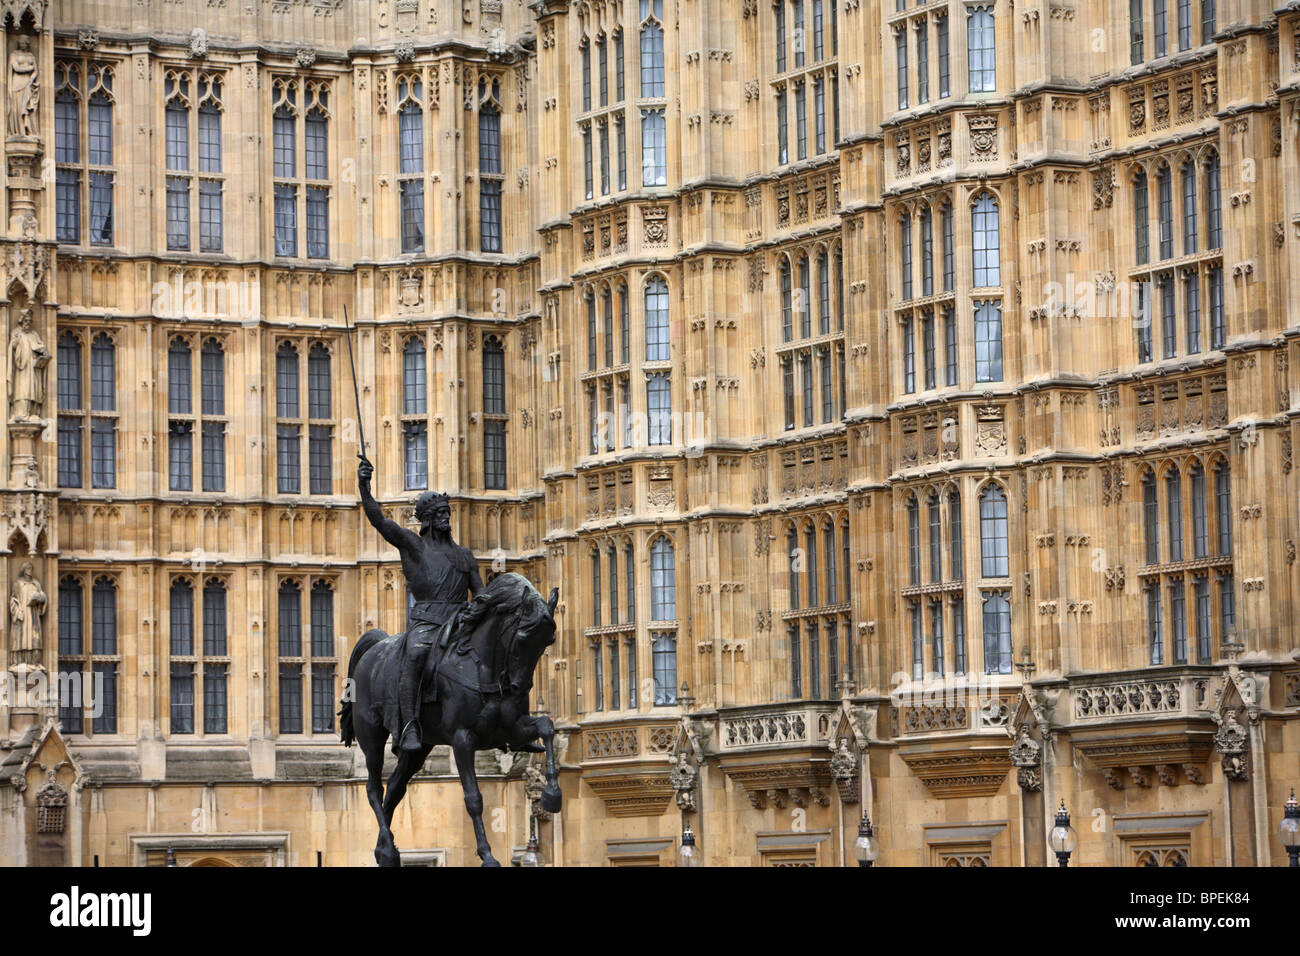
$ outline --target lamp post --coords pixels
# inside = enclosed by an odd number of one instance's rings
[[[1077,847],[1078,840],[1077,833],[1070,824],[1070,817],[1062,799],[1060,807],[1057,812],[1054,826],[1049,837],[1049,842],[1057,857],[1060,868],[1068,867],[1070,856]]]
[[[879,854],[879,846],[874,835],[874,829],[868,815],[864,813],[859,826],[858,836],[853,845],[853,854],[858,863],[859,867],[872,867]]]
[[[540,867],[540,855],[536,829],[536,817],[530,814],[529,819],[530,823],[529,834],[529,839],[524,852],[519,856],[519,867]]]
[[[693,832],[688,822],[683,830],[681,838],[681,844],[678,855],[678,867],[699,867],[701,863],[701,854],[696,844]]]
[[[1278,827],[1278,836],[1288,854],[1290,867],[1300,867],[1300,806],[1297,802],[1295,790],[1293,787],[1285,807],[1284,815]]]

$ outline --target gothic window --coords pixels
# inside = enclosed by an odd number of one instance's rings
[[[983,622],[983,632],[985,667],[985,672],[992,674],[1010,674],[1012,670],[1012,658],[1009,591],[994,591],[984,593]]]
[[[490,490],[500,490],[506,488],[506,426],[507,418],[506,395],[505,358],[504,348],[500,340],[494,336],[485,339],[483,346],[484,456],[484,487]]]
[[[913,296],[912,225],[910,215],[905,215],[899,220],[900,248],[900,262],[901,272],[900,276],[901,298],[909,301]]]
[[[677,703],[677,692],[676,688],[677,672],[676,634],[672,632],[655,632],[651,634],[654,690],[654,706],[671,706]]]
[[[922,290],[922,296],[929,296],[933,294],[934,255],[932,229],[932,215],[929,205],[922,207],[920,215]]]
[[[664,33],[661,25],[663,16],[663,0],[640,0],[640,16],[641,20],[640,45],[641,97],[646,98],[665,97]]]
[[[980,495],[982,577],[1009,577],[1008,534],[1007,504],[1005,492],[997,484],[989,484]]]
[[[802,81],[793,84],[792,88],[795,106],[796,157],[799,161],[807,157],[806,89],[806,84]]]
[[[424,116],[422,108],[423,85],[419,76],[402,75],[397,78],[399,157],[398,185],[401,217],[401,252],[416,253],[424,251],[425,214],[424,177]]]
[[[296,494],[300,492],[301,470],[301,422],[299,418],[299,359],[297,349],[287,341],[278,346],[276,360],[277,388],[277,487],[280,494]]]
[[[1216,29],[1216,0],[1200,0],[1201,20],[1201,44],[1207,44],[1212,42]]]
[[[777,0],[773,5],[774,12],[775,60],[775,72],[780,73],[785,72],[787,64],[785,18],[785,0]]]
[[[923,369],[924,388],[928,390],[936,387],[937,379],[934,318],[932,310],[925,310],[921,314]]]
[[[1189,161],[1181,167],[1181,181],[1183,228],[1183,255],[1189,255],[1198,252],[1198,215],[1195,165]]]
[[[324,259],[329,257],[329,89],[325,81],[309,80],[304,83],[292,77],[276,77],[272,83],[274,228],[276,256],[294,258],[300,255],[299,222],[306,223],[306,254],[308,258]],[[299,157],[299,141],[302,145],[301,163]]]
[[[1154,474],[1149,471],[1142,477],[1145,559],[1147,565],[1159,564],[1159,554],[1158,507],[1156,481]]]
[[[327,348],[320,342],[311,345],[308,361],[309,418],[315,420],[308,425],[309,443],[309,490],[311,494],[330,494],[332,490],[332,425],[328,423],[332,416],[331,385],[331,357]]]
[[[1206,162],[1206,190],[1207,248],[1211,250],[1221,249],[1222,245],[1222,219],[1220,161],[1218,154],[1211,152]]]
[[[954,489],[948,493],[950,555],[949,559],[950,567],[950,580],[957,581],[963,579],[963,548],[961,502],[960,492]]]
[[[1157,172],[1157,206],[1159,233],[1159,254],[1161,259],[1169,259],[1173,254],[1172,174],[1168,164],[1162,164]]]
[[[787,95],[784,88],[779,88],[776,93],[777,139],[777,165],[783,165],[789,162],[788,145],[788,128]]]
[[[1162,606],[1159,579],[1154,579],[1146,584],[1148,640],[1149,650],[1149,663],[1153,666],[1163,665],[1164,649],[1164,640]]]
[[[921,555],[919,502],[915,496],[909,496],[906,506],[907,518],[907,533],[909,564],[909,571],[908,580],[910,585],[915,586],[921,584]]]
[[[655,538],[651,547],[651,611],[652,621],[663,622],[675,620],[677,616],[676,603],[675,561],[673,544],[662,535]]]
[[[669,304],[667,283],[659,276],[652,276],[645,286],[646,358],[647,362],[666,361],[670,360],[669,343]],[[594,310],[594,299],[590,307]]]
[[[997,200],[986,191],[978,197],[972,209],[973,283],[975,287],[995,287],[1000,285],[1000,245],[999,206]]]
[[[90,245],[112,246],[114,239],[113,211],[115,178],[114,159],[114,71],[111,65],[84,61],[60,61],[56,66],[55,85],[56,239],[66,243],[81,244],[84,228]],[[83,220],[82,209],[88,210]]]
[[[1146,264],[1149,260],[1148,221],[1148,199],[1147,178],[1144,170],[1138,169],[1134,177],[1133,195],[1134,199],[1134,220],[1136,259],[1138,265]]]
[[[945,306],[944,311],[945,382],[945,386],[955,386],[958,382],[958,353],[956,311],[953,306]]]
[[[503,248],[502,193],[503,185],[503,172],[500,133],[500,113],[497,81],[493,81],[490,96],[484,79],[480,84],[479,133],[480,174],[479,178],[480,198],[480,247],[483,252],[501,252]],[[603,172],[604,182],[608,182],[607,141],[607,136],[603,141],[605,157]]]
[[[1183,560],[1182,490],[1181,476],[1177,468],[1171,468],[1165,476],[1169,545],[1169,561],[1178,562]]]

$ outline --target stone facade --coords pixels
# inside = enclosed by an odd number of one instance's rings
[[[8,415],[1,433],[5,696],[0,712],[0,863],[159,864],[170,846],[181,864],[368,864],[375,832],[355,754],[338,743],[334,714],[350,649],[365,628],[402,629],[406,611],[400,568],[358,511],[353,469],[364,433],[380,501],[401,521],[424,486],[451,495],[456,535],[492,573],[510,568],[561,591],[558,640],[539,665],[536,701],[560,726],[565,808],[556,818],[534,811],[536,769],[523,757],[481,754],[479,768],[495,852],[519,851],[534,819],[547,863],[670,866],[687,820],[709,864],[844,865],[864,809],[877,826],[884,865],[1047,865],[1045,835],[1060,800],[1074,813],[1080,865],[1280,865],[1274,830],[1289,787],[1300,781],[1299,482],[1292,451],[1300,426],[1300,4],[1173,2],[1034,2],[516,0],[5,0],[4,283]],[[408,864],[471,864],[474,844],[449,755],[436,751],[394,819]],[[98,708],[26,693],[61,674],[98,682]]]

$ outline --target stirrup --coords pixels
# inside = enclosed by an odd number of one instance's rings
[[[422,748],[422,729],[417,719],[412,719],[403,727],[398,740],[398,749],[412,751],[417,751]],[[415,747],[409,747],[405,746],[407,733],[414,729],[417,742]]]

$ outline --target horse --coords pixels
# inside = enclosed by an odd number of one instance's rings
[[[372,629],[363,634],[349,658],[347,688],[340,710],[340,734],[345,745],[359,744],[368,770],[366,793],[380,828],[374,856],[380,867],[401,866],[391,829],[392,816],[410,781],[435,745],[448,743],[453,750],[466,807],[476,832],[476,851],[484,867],[496,866],[482,821],[483,802],[474,767],[475,752],[494,748],[545,754],[545,785],[540,798],[544,810],[558,813],[562,801],[554,755],[554,725],[549,717],[528,715],[528,702],[535,666],[543,651],[555,641],[554,610],[558,600],[558,587],[546,601],[523,575],[508,573],[497,576],[445,624],[423,674],[420,719],[423,735],[421,751],[400,751],[395,770],[384,787],[382,779],[386,742],[398,734],[395,700],[403,650],[403,635]]]

